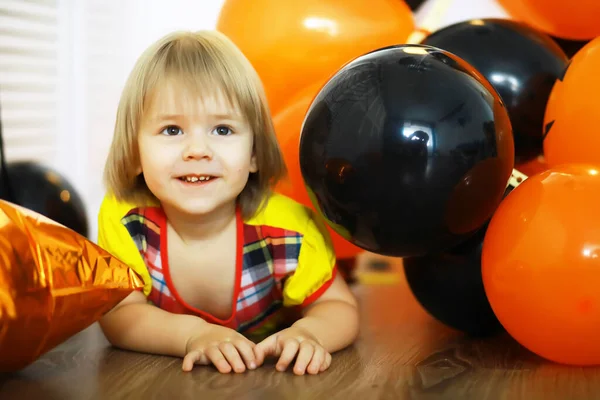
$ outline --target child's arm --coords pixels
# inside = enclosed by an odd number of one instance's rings
[[[272,355],[279,357],[276,368],[281,371],[285,370],[293,360],[297,357],[293,372],[300,375],[306,373],[315,374],[326,370],[331,362],[331,354],[348,346],[357,338],[359,330],[359,314],[356,300],[341,276],[338,273],[332,284],[320,298],[304,310],[304,316],[290,327],[270,336],[255,347],[255,352],[259,365],[264,361],[265,356]]]
[[[254,343],[232,329],[208,323],[196,316],[170,313],[148,303],[143,293],[136,291],[130,295],[100,320],[100,325],[109,342],[116,347],[134,351],[180,357],[184,358],[183,369],[187,371],[191,370],[194,364],[214,364],[220,372],[243,372],[246,366],[252,370],[256,365],[253,351]]]
[[[291,326],[305,329],[314,335],[327,352],[332,353],[342,349],[352,344],[358,335],[359,327],[359,316],[357,303],[355,298],[346,284],[341,274],[337,274],[332,284],[322,296],[312,304],[304,310],[304,317]]]

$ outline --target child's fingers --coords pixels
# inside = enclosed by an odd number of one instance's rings
[[[315,345],[310,341],[304,341],[300,343],[298,354],[294,368],[294,373],[297,375],[303,375],[306,371],[307,366],[311,361],[315,353]]]
[[[263,364],[266,357],[265,350],[257,345],[253,347],[253,352],[256,364],[258,366]]]
[[[224,356],[219,348],[215,346],[210,346],[204,351],[207,357],[215,366],[219,372],[223,373],[227,373],[231,372],[231,366]]]
[[[330,367],[332,361],[332,357],[330,353],[327,352],[325,356],[325,360],[323,364],[321,366],[320,372],[322,372],[326,370]]]
[[[316,346],[315,351],[310,362],[305,370],[310,374],[318,374],[321,368],[325,361],[326,353],[324,349],[320,346]]]
[[[187,372],[192,370],[195,363],[201,360],[202,356],[202,352],[198,350],[194,350],[186,354],[183,360],[182,367],[183,371]]]
[[[245,371],[246,367],[237,349],[232,342],[223,342],[219,344],[219,349],[229,364],[233,369],[233,371],[237,373],[241,373]]]
[[[246,366],[250,369],[255,369],[257,365],[256,357],[253,349],[253,345],[252,343],[244,339],[233,342],[239,353],[244,361]]]
[[[271,355],[278,356],[277,339],[277,334],[273,334],[254,346],[254,353],[256,357],[257,365],[262,365],[266,356]]]
[[[281,355],[276,365],[276,369],[280,371],[285,371],[296,355],[298,351],[300,345],[297,339],[290,338],[285,340],[282,344],[282,348]]]

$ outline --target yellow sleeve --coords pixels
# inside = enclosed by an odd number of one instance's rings
[[[110,253],[115,257],[133,269],[144,280],[144,287],[143,292],[147,297],[150,293],[152,286],[150,275],[139,251],[135,243],[125,227],[120,220],[132,209],[137,207],[131,203],[121,202],[117,201],[112,195],[106,195],[101,205],[98,216],[98,245]]]
[[[284,306],[307,306],[316,300],[331,285],[336,272],[336,258],[329,233],[322,220],[318,219],[311,210],[307,209],[307,221],[303,234],[303,238],[296,270],[285,282],[283,292]]]
[[[262,212],[247,222],[251,224],[275,226],[300,233],[302,238],[297,265],[294,272],[285,280],[283,291],[283,305],[289,307],[301,305],[305,306],[316,300],[329,286],[336,274],[336,258],[330,236],[322,219],[315,214],[312,210],[286,196],[276,193],[269,198],[267,205]]]

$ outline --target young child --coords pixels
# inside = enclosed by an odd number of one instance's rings
[[[240,372],[260,366],[267,356],[279,357],[275,368],[284,372],[292,362],[294,374],[316,374],[330,367],[332,353],[350,345],[359,333],[357,303],[341,276],[336,273],[335,258],[327,231],[306,207],[270,190],[286,172],[260,80],[248,60],[230,40],[218,32],[175,32],[159,40],[144,52],[127,80],[118,109],[115,131],[104,174],[108,190],[99,212],[99,245],[130,266],[145,280],[144,290],[134,292],[101,319],[101,326],[108,340],[117,347],[142,352],[183,357],[183,370],[190,371],[194,364],[213,365],[221,372]],[[252,336],[265,338],[255,345]]]

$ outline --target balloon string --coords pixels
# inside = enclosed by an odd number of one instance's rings
[[[15,203],[11,185],[9,179],[8,171],[6,165],[2,125],[1,110],[0,108],[0,191],[6,200],[10,202]]]

